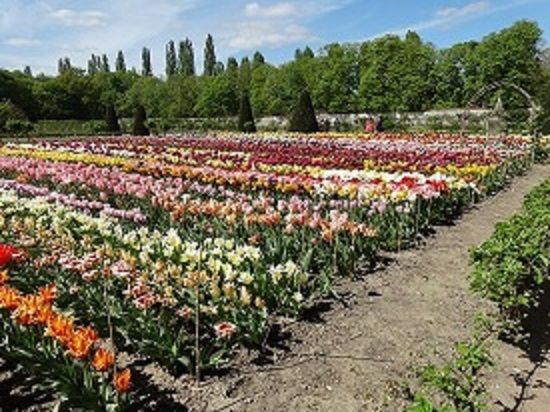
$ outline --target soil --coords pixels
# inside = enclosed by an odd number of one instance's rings
[[[527,175],[517,178],[509,188],[477,205],[452,226],[437,227],[434,235],[423,240],[418,247],[386,256],[385,265],[373,273],[365,274],[358,279],[343,279],[334,287],[337,297],[321,301],[298,321],[280,327],[273,331],[268,353],[242,353],[225,374],[206,377],[198,388],[189,377],[176,379],[151,364],[136,365],[136,377],[152,387],[143,403],[148,410],[246,411],[388,411],[403,410],[405,404],[401,394],[404,383],[414,381],[413,367],[431,362],[438,363],[452,356],[455,342],[470,338],[474,316],[482,310],[494,310],[493,306],[469,292],[469,248],[481,243],[492,234],[495,224],[519,211],[525,195],[550,175],[550,165],[534,167]],[[489,409],[496,411],[550,411],[550,370],[546,356],[550,343],[550,287],[546,303],[530,316],[531,333],[513,344],[497,341],[491,352],[497,357],[497,364],[486,377],[491,397]],[[0,389],[7,389],[4,385],[8,380],[0,379]]]

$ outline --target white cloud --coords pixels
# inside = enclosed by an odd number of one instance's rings
[[[97,10],[79,11],[64,9],[59,9],[49,13],[50,18],[66,26],[79,27],[86,27],[88,28],[105,26],[106,24],[107,14]]]
[[[22,37],[10,37],[1,42],[3,43],[2,44],[9,46],[16,47],[24,47],[36,45],[40,43],[39,41],[34,39]]]
[[[234,49],[245,50],[262,47],[278,47],[287,44],[312,40],[314,37],[305,27],[295,24],[291,24],[287,26],[281,26],[277,24],[270,25],[263,22],[249,22],[241,24],[237,27],[235,32],[229,41],[229,46]]]
[[[261,6],[258,2],[254,2],[246,5],[244,10],[244,14],[249,17],[277,18],[283,17],[287,17],[291,16],[297,12],[295,4],[284,2],[276,4],[269,6]]]
[[[461,7],[448,7],[442,8],[436,11],[435,15],[436,17],[445,19],[452,18],[458,18],[473,14],[476,14],[485,11],[489,9],[490,5],[489,1],[477,1],[464,5],[466,6]]]

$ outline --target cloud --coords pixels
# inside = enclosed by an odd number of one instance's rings
[[[22,37],[10,37],[3,41],[2,40],[2,44],[9,46],[16,47],[26,47],[36,45],[40,43],[39,41],[34,39]]]
[[[291,16],[297,12],[295,4],[290,3],[286,2],[275,4],[271,6],[261,6],[256,2],[250,3],[245,6],[244,13],[247,17],[252,17],[275,18],[286,17]]]
[[[234,49],[245,50],[262,47],[277,47],[288,44],[312,40],[314,37],[305,27],[295,24],[281,27],[279,24],[267,25],[263,22],[249,22],[240,24],[236,29],[236,33],[233,34],[229,41],[229,46]]]
[[[91,28],[94,27],[101,27],[106,25],[107,14],[97,10],[79,11],[64,9],[59,9],[49,13],[50,18],[66,26]]]
[[[234,22],[225,26],[228,47],[236,51],[249,50],[263,47],[274,48],[286,45],[317,40],[316,36],[313,35],[308,27],[308,23],[316,17],[338,9],[350,3],[353,0],[305,0],[299,1],[291,1],[277,2],[271,5],[261,4],[257,2],[248,3],[244,7],[240,21]]]
[[[490,5],[489,1],[478,1],[467,4],[462,7],[448,7],[442,8],[436,11],[435,16],[438,18],[446,19],[457,18],[463,17],[468,15],[475,14],[485,11],[489,9]]]

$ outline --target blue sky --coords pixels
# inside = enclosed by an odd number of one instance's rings
[[[408,29],[416,30],[425,39],[440,47],[471,39],[479,39],[491,32],[510,25],[517,20],[524,18],[537,21],[544,32],[545,39],[550,39],[550,0],[290,0],[278,1],[256,0],[23,0],[0,0],[0,68],[21,69],[28,63],[35,72],[55,73],[57,58],[68,55],[74,64],[84,68],[91,53],[99,54],[107,53],[112,63],[119,48],[124,51],[128,66],[140,67],[140,51],[144,45],[152,50],[153,69],[157,75],[164,72],[164,46],[170,38],[177,41],[189,37],[194,43],[198,69],[202,67],[202,51],[206,34],[213,33],[219,60],[225,61],[229,56],[243,57],[259,49],[271,63],[277,64],[291,59],[296,48],[309,45],[315,50],[330,42],[353,42],[367,40],[388,33],[404,34]]]

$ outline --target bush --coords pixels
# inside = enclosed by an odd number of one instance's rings
[[[26,120],[22,120],[10,119],[5,124],[4,129],[8,134],[19,137],[27,135],[34,130],[34,125],[30,122]]]
[[[290,115],[289,122],[289,130],[293,132],[317,132],[319,129],[313,106],[309,92],[304,89],[301,93],[297,103],[294,107]]]
[[[238,125],[239,130],[243,132],[250,133],[255,132],[256,128],[251,107],[250,100],[247,92],[242,94],[239,108]]]
[[[498,304],[503,317],[514,325],[520,321],[528,309],[536,305],[542,291],[541,285],[550,279],[549,262],[550,234],[550,179],[547,180],[526,197],[522,212],[504,222],[498,224],[494,233],[491,238],[472,251],[471,256],[474,266],[474,270],[471,280],[471,286],[473,290],[494,301]]]
[[[142,136],[149,135],[149,130],[145,124],[146,120],[146,114],[145,109],[142,105],[138,105],[134,110],[133,125],[132,131],[133,135],[138,136]]]

